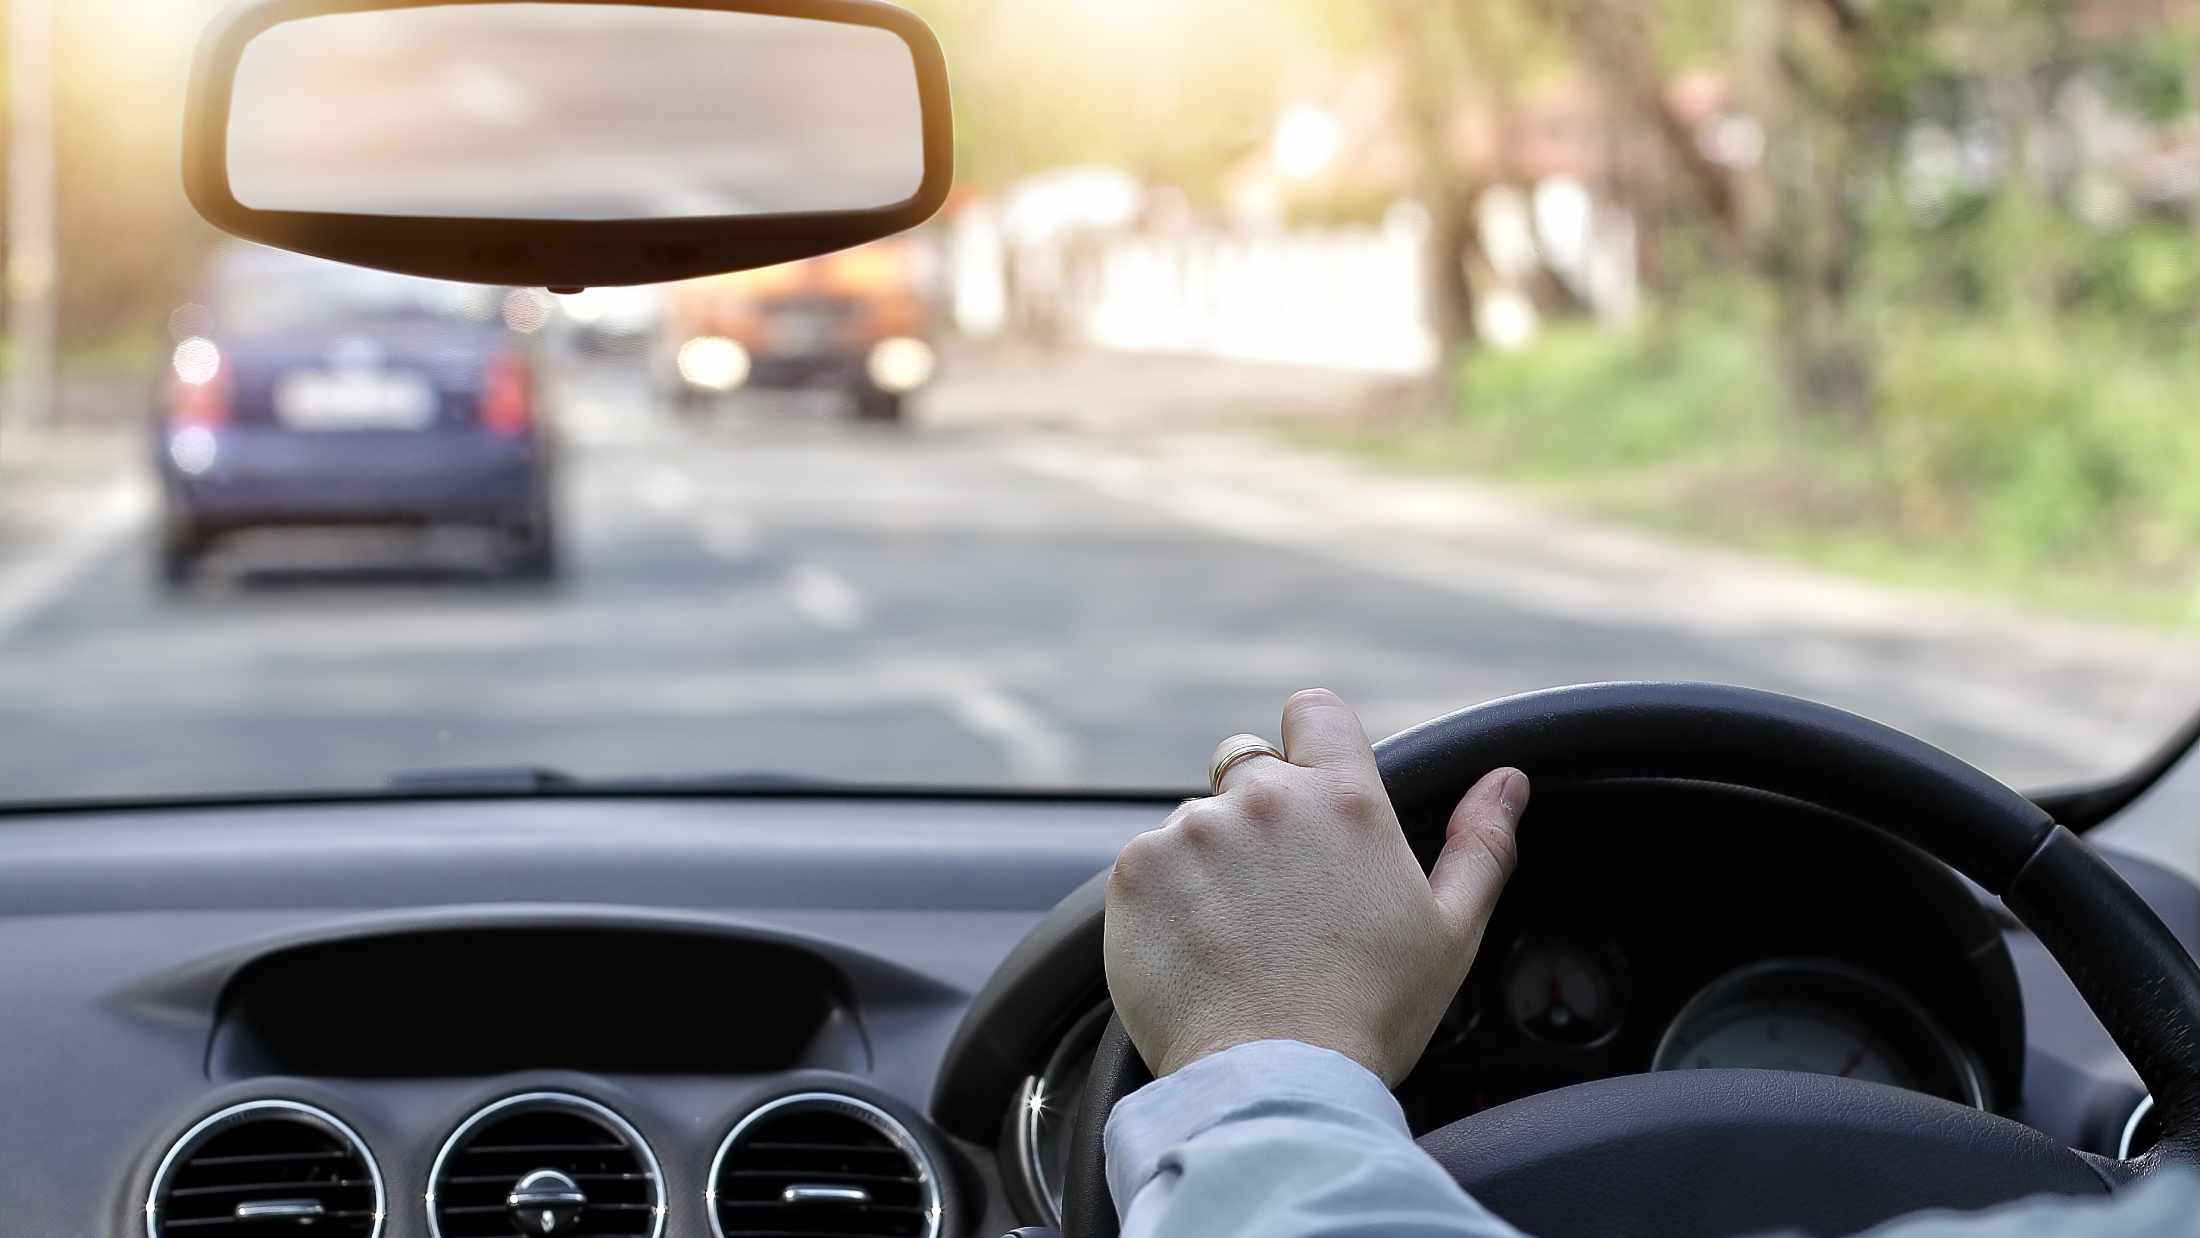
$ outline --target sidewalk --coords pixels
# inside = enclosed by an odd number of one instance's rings
[[[0,423],[0,508],[0,560],[13,556],[29,545],[51,540],[57,530],[97,501],[97,497],[132,477],[146,447],[123,426],[107,425],[57,430]]]

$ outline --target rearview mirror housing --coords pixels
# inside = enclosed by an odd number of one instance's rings
[[[879,239],[921,224],[943,205],[952,182],[954,138],[945,64],[937,39],[918,16],[881,0],[261,0],[230,11],[209,28],[197,52],[186,113],[182,173],[188,200],[214,226],[248,241],[431,279],[559,288],[654,283],[795,261]]]

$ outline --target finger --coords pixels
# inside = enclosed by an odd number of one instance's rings
[[[1530,797],[1529,779],[1518,769],[1502,768],[1488,773],[1469,790],[1448,821],[1445,844],[1430,874],[1431,889],[1455,941],[1469,950],[1477,945],[1517,860],[1517,827]]]
[[[1371,782],[1379,782],[1374,755],[1359,718],[1335,693],[1325,689],[1309,689],[1295,694],[1285,706],[1282,719],[1283,747],[1287,760],[1296,765],[1332,770],[1364,777]]]
[[[1231,789],[1281,772],[1284,763],[1275,753],[1275,745],[1259,736],[1250,734],[1238,734],[1223,740],[1215,749],[1210,760],[1211,781],[1216,794],[1225,793]]]

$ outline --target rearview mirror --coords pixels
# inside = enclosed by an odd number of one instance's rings
[[[493,284],[571,287],[648,283],[780,263],[876,240],[924,221],[944,202],[952,176],[952,128],[943,59],[935,38],[915,15],[877,0],[271,0],[234,11],[207,33],[195,68],[185,134],[184,185],[193,204],[215,226],[248,240],[406,274]]]

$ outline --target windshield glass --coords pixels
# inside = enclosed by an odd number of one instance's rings
[[[2128,2],[1429,3],[923,0],[955,75],[960,177],[949,209],[917,232],[833,258],[736,276],[569,296],[435,284],[242,247],[199,224],[180,190],[177,108],[208,1],[23,3],[10,77],[6,400],[0,404],[0,798],[20,799],[384,788],[401,776],[528,767],[590,780],[770,774],[887,784],[1195,788],[1219,736],[1269,729],[1291,689],[1340,690],[1378,735],[1494,695],[1591,679],[1694,678],[1824,699],[1909,730],[2027,788],[2124,771],[2200,705],[2193,622],[2200,527],[2200,87],[2190,6]],[[514,144],[552,123],[521,79],[466,65],[410,86]],[[682,154],[666,149],[614,160],[620,187],[679,186]]]
[[[170,316],[171,330],[216,337],[250,337],[310,330],[372,330],[376,324],[454,319],[486,323],[497,316],[502,293],[497,290],[400,276],[262,248],[229,247],[210,259],[211,273],[201,296],[221,309],[218,318],[202,304],[191,302]]]

